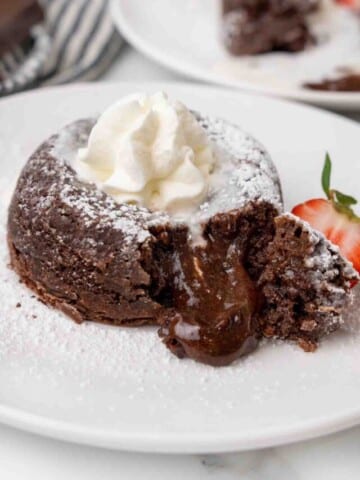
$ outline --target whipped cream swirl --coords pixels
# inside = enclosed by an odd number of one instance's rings
[[[155,210],[167,211],[173,214],[181,214],[197,206],[206,197],[210,175],[214,167],[215,158],[211,144],[204,130],[189,110],[180,102],[169,100],[165,94],[160,92],[153,95],[139,94],[126,97],[106,110],[100,117],[90,133],[87,147],[79,150],[74,165],[80,178],[93,182],[120,203],[133,203]]]

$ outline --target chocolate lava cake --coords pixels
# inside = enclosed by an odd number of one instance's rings
[[[309,29],[307,19],[308,14],[316,11],[319,5],[319,0],[223,0],[222,34],[225,46],[232,55],[250,55],[278,50],[292,52],[304,50],[306,46],[314,42],[313,37]]]
[[[338,328],[341,323],[341,312],[349,293],[351,282],[357,278],[356,272],[333,245],[309,226],[295,217],[283,213],[279,178],[269,156],[262,146],[239,128],[222,120],[195,115],[216,148],[220,159],[206,198],[194,211],[191,224],[175,221],[170,214],[116,201],[91,183],[81,180],[72,167],[72,160],[78,149],[86,145],[95,120],[80,120],[67,127],[41,145],[28,161],[21,174],[9,209],[8,238],[12,266],[26,285],[36,292],[41,300],[61,310],[78,322],[91,321],[124,326],[158,325],[160,337],[171,351],[180,357],[188,356],[211,365],[224,365],[255,349],[260,337],[278,337],[295,341],[306,350],[313,350],[322,336]]]

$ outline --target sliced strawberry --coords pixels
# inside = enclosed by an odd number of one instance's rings
[[[359,9],[360,7],[360,1],[358,0],[336,0],[336,3],[340,4],[340,5],[356,9]]]
[[[335,212],[330,202],[321,198],[316,199],[312,199],[302,204],[300,204],[293,208],[292,213],[297,216],[308,222],[312,227],[320,231],[327,236],[328,232],[331,228],[334,220]]]
[[[321,232],[333,243],[339,246],[341,252],[348,260],[352,262],[355,269],[360,273],[360,219],[350,207],[358,202],[355,199],[336,190],[330,189],[331,165],[331,160],[327,154],[322,175],[322,187],[328,199],[319,198],[310,200],[293,208],[292,213],[297,216],[306,221],[315,229]]]

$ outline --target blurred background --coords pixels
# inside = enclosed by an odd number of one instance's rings
[[[68,83],[99,80],[114,81],[185,81],[190,79],[205,83],[213,83],[257,93],[288,98],[339,111],[353,118],[360,118],[360,0],[171,0],[54,0],[0,0],[0,97],[35,88]]]

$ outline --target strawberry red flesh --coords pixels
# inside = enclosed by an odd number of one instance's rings
[[[313,199],[296,206],[291,212],[310,224],[315,229],[321,232],[333,243],[339,247],[341,252],[348,260],[352,262],[355,269],[360,272],[360,222],[351,221],[346,215],[336,210],[331,201],[323,199]]]
[[[323,186],[327,199],[319,198],[309,200],[293,208],[292,213],[310,224],[315,229],[321,232],[333,243],[339,247],[340,251],[344,257],[351,261],[355,269],[360,273],[360,219],[352,210],[351,206],[357,203],[355,199],[330,188],[331,162],[329,156],[327,156],[323,173]]]
[[[360,8],[360,4],[359,0],[336,0],[336,4],[337,3],[342,6],[350,7],[351,8],[358,9]]]

